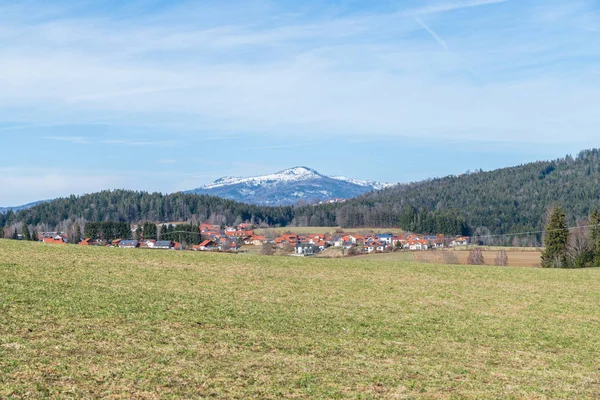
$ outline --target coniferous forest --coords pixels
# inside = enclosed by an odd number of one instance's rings
[[[543,230],[548,209],[557,206],[564,207],[568,224],[572,226],[586,220],[593,211],[600,206],[600,150],[582,151],[577,157],[567,157],[551,161],[538,162],[487,172],[480,172],[434,179],[416,183],[398,185],[384,190],[370,193],[342,203],[295,207],[264,207],[244,204],[209,196],[177,193],[169,195],[121,190],[103,192],[54,200],[17,213],[0,214],[0,227],[19,226],[23,223],[35,227],[52,227],[72,221],[97,222],[107,221],[137,223],[143,221],[166,222],[210,222],[216,224],[233,224],[241,222],[251,222],[258,226],[338,226],[350,228],[371,227],[399,227],[414,232],[436,234],[493,235]]]

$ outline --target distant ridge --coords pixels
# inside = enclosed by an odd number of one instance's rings
[[[355,197],[372,191],[379,190],[392,186],[394,184],[359,180],[338,176],[328,176],[321,174],[315,170],[304,166],[298,166],[270,174],[251,177],[223,177],[210,184],[185,192],[195,194],[205,194],[251,204],[275,206],[284,205],[294,205],[300,202],[313,203],[325,202],[332,200],[343,200]]]
[[[0,207],[0,214],[6,213],[10,211],[17,212],[19,211],[28,209],[40,204],[45,203],[50,201],[52,200],[41,200],[43,201],[38,201],[19,206],[9,207]]]

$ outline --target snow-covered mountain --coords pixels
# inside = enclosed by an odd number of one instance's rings
[[[303,201],[310,203],[315,203],[337,199],[347,199],[361,195],[374,190],[378,190],[394,185],[389,183],[362,181],[339,176],[329,176],[323,175],[312,169],[305,167],[295,167],[272,174],[247,178],[231,177],[220,178],[213,183],[187,192],[190,193],[211,195],[247,203],[263,205],[293,205]]]

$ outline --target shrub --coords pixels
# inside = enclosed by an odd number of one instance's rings
[[[504,250],[500,250],[497,254],[495,261],[495,265],[500,266],[508,266],[508,255],[506,251]]]
[[[475,249],[471,251],[467,259],[467,263],[470,265],[483,265],[486,263],[485,262],[482,250],[479,248],[475,248]]]

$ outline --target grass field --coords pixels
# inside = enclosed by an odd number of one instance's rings
[[[524,268],[447,266],[385,260],[305,259],[297,258],[53,246],[0,240],[0,398],[15,398],[258,398],[557,399],[600,399],[600,311],[600,270],[553,270]]]
[[[455,263],[462,264],[467,264],[467,260],[469,255],[469,251],[426,251],[422,252],[414,252],[414,259],[419,262],[434,263],[439,263],[448,262],[448,258],[444,258],[444,256],[450,254],[454,259]],[[508,257],[508,266],[513,267],[539,267],[541,263],[541,252],[513,250],[510,248],[503,248],[506,250]],[[493,251],[483,250],[482,253],[484,257],[485,265],[495,265],[495,262],[498,251]]]

